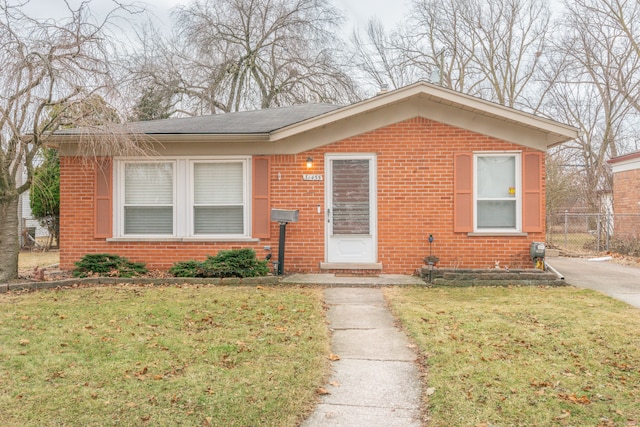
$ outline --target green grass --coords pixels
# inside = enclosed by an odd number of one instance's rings
[[[394,311],[423,354],[429,395],[425,399],[430,418],[430,426],[637,426],[640,420],[640,310],[591,291],[572,288],[527,288],[465,288],[450,289],[394,288],[386,290],[386,295]]]
[[[294,426],[314,405],[316,388],[322,384],[327,370],[328,336],[324,319],[321,290],[314,289],[274,288],[161,287],[120,286],[0,295],[0,426],[134,426],[138,425],[171,426],[179,425],[272,426]]]
[[[320,289],[266,287],[234,288],[183,285],[179,287],[123,286],[0,294],[0,426],[175,426],[296,426],[316,402],[315,390],[323,384],[327,370],[328,339]],[[384,290],[393,310],[419,348],[425,370],[425,402],[431,426],[637,426],[640,419],[640,310],[591,291],[572,288],[524,288],[389,288]]]

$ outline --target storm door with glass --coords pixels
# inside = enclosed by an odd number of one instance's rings
[[[336,263],[372,263],[377,261],[376,208],[376,164],[374,155],[327,155],[326,162],[326,245],[327,251],[326,256],[327,262]]]

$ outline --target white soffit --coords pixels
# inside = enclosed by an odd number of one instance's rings
[[[426,83],[422,82],[374,97],[369,99],[275,131],[271,135],[271,141],[280,141],[304,133],[311,132],[317,137],[315,130],[332,127],[342,121],[351,121],[352,135],[342,135],[343,138],[355,135],[414,117],[418,116],[541,150],[545,150],[550,146],[578,138],[578,132],[576,128],[500,105]],[[368,125],[357,126],[357,120],[369,115],[376,116],[378,120]],[[384,110],[384,114],[374,114],[380,110]],[[319,146],[333,141],[322,141]],[[364,123],[372,121],[364,119]]]
[[[617,173],[622,172],[636,170],[640,169],[640,153],[634,156],[630,156],[630,158],[622,160],[616,161],[610,161],[613,173]]]

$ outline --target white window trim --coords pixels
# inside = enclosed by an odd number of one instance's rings
[[[250,237],[251,216],[250,201],[249,197],[251,178],[249,171],[250,158],[245,157],[241,158],[235,157],[231,158],[227,157],[219,158],[192,158],[188,160],[189,178],[189,196],[188,205],[189,213],[187,216],[188,229],[185,237],[187,237],[199,240],[206,239],[220,239],[220,238],[237,240]],[[242,163],[242,175],[244,182],[242,189],[243,218],[243,234],[194,234],[194,219],[193,208],[195,204],[195,190],[194,165],[197,163]]]
[[[470,235],[522,235],[522,164],[520,151],[502,151],[500,152],[474,152],[473,157],[473,216],[474,232]],[[480,157],[501,157],[504,156],[511,156],[515,157],[515,184],[516,224],[515,228],[478,228],[477,220],[478,192],[478,183],[477,176],[478,170],[477,159]]]
[[[114,158],[114,167],[113,224],[113,237],[107,240],[111,241],[193,241],[197,242],[210,241],[253,241],[251,227],[252,210],[251,203],[251,156],[174,156],[155,159],[149,158],[142,158],[118,157]],[[244,234],[197,235],[193,234],[193,201],[194,195],[193,172],[193,164],[200,162],[241,162],[243,166],[243,197],[244,211],[243,226]],[[148,234],[133,235],[124,233],[124,206],[125,182],[124,172],[126,163],[173,163],[174,175],[173,185],[174,199],[173,234],[160,234],[156,235]]]

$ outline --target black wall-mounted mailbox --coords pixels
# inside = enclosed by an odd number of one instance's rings
[[[298,222],[299,210],[291,210],[271,209],[271,221],[285,223],[293,223]]]

